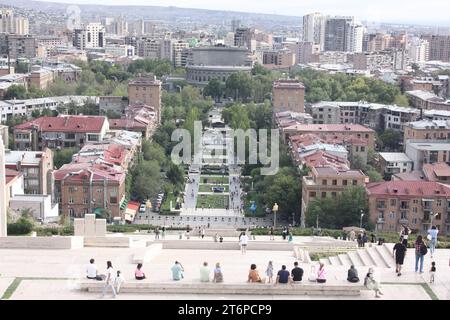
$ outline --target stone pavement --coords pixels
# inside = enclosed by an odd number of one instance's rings
[[[132,279],[135,266],[132,262],[132,255],[142,249],[136,248],[85,248],[69,250],[27,250],[5,249],[0,250],[0,297],[15,278],[24,278],[13,293],[10,299],[98,299],[95,294],[80,291],[76,289],[77,279],[83,279],[86,265],[91,257],[95,258],[100,273],[104,273],[106,261],[111,260],[116,270],[121,270],[126,279]],[[292,251],[249,251],[243,256],[239,250],[215,250],[163,249],[161,253],[145,264],[143,268],[150,282],[171,282],[170,269],[176,259],[185,267],[185,281],[199,281],[199,269],[203,261],[207,261],[212,269],[216,262],[221,262],[224,274],[224,278],[227,283],[245,283],[250,263],[255,263],[263,276],[269,259],[274,262],[275,272],[285,263],[290,270],[296,260]],[[432,293],[428,292],[423,276],[427,279],[427,274],[421,275],[414,273],[408,259],[406,260],[404,276],[396,277],[394,270],[385,268],[375,268],[375,276],[382,284],[382,289],[385,294],[381,299],[431,299],[435,295],[440,299],[449,299],[448,290],[450,276],[448,262],[450,250],[438,249],[435,257],[438,267],[435,284],[431,284]],[[125,294],[117,299],[269,299],[329,299],[325,297],[295,296],[265,296],[251,297],[243,295],[235,296],[175,295]],[[340,283],[345,282],[347,267],[327,266],[327,278],[329,283]],[[295,237],[295,241],[302,244],[318,241],[316,237]],[[361,296],[352,299],[374,299],[373,292],[363,291]],[[311,266],[305,262],[299,264],[305,270],[304,281],[307,281]],[[142,234],[133,237],[151,241],[155,236]],[[211,242],[209,238],[202,239],[192,236],[190,241],[200,241]],[[178,235],[168,235],[165,240],[176,239]],[[362,279],[367,271],[360,269],[359,274]],[[332,243],[331,239],[321,238],[323,243]],[[266,237],[257,237],[257,241],[267,241]],[[226,238],[225,241],[238,241],[234,238]],[[330,297],[335,300],[340,297]]]

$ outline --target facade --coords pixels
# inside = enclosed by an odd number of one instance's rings
[[[446,140],[450,141],[450,122],[446,120],[430,120],[426,119],[408,123],[404,125],[404,145],[410,140]]]
[[[36,38],[30,35],[4,34],[0,34],[0,55],[9,55],[11,59],[24,58],[35,58],[37,55],[37,43]]]
[[[363,37],[364,31],[363,26],[356,22],[354,17],[347,17],[338,16],[334,17],[327,17],[325,24],[325,30],[324,51],[362,52]]]
[[[405,94],[409,99],[412,106],[419,109],[430,110],[443,110],[450,111],[450,100],[446,100],[438,96],[434,93],[429,91],[417,90],[413,90],[411,91],[406,91]]]
[[[29,32],[29,22],[27,18],[23,17],[18,17],[14,16],[13,10],[4,8],[0,8],[0,33],[8,33],[20,35],[27,35]]]
[[[29,209],[31,212],[34,219],[40,222],[46,223],[59,221],[59,205],[52,202],[51,195],[31,195],[17,194],[9,200],[9,206],[10,210],[20,213],[24,209]]]
[[[320,51],[324,51],[325,29],[325,25],[326,17],[319,13],[313,13],[303,16],[303,42],[308,42],[314,45],[319,45]]]
[[[104,48],[106,44],[105,37],[105,27],[100,23],[89,23],[79,29],[75,29],[73,33],[73,46],[80,50],[84,50],[87,48]]]
[[[414,162],[413,170],[422,170],[424,164],[431,164],[439,162],[450,162],[450,141],[443,141],[439,142],[435,141],[430,141],[422,140],[422,142],[415,142],[421,140],[412,140],[407,143],[406,146],[405,152],[409,158]]]
[[[429,60],[434,60],[446,62],[450,62],[450,36],[437,35],[425,36],[421,38],[429,42]]]
[[[288,49],[283,49],[281,50],[272,50],[263,52],[263,57],[262,62],[265,67],[271,69],[288,69],[295,64],[295,54]]]
[[[304,221],[306,213],[309,203],[315,199],[325,198],[327,197],[336,198],[341,192],[350,187],[355,186],[364,187],[366,179],[367,178],[362,171],[356,170],[343,170],[332,167],[313,167],[309,176],[304,176],[302,184],[302,221]]]
[[[144,105],[130,105],[125,109],[124,114],[121,119],[109,119],[109,125],[110,129],[115,130],[123,130],[141,133],[143,138],[150,139],[157,127],[156,115],[153,107],[148,106]]]
[[[395,174],[400,173],[407,173],[413,171],[413,161],[404,153],[396,153],[380,152],[379,155],[379,159],[380,171],[386,176]]]
[[[244,48],[252,52],[256,50],[256,43],[254,31],[253,31],[249,28],[238,28],[235,30],[234,37],[234,46]]]
[[[424,164],[423,167],[423,173],[427,181],[434,181],[446,184],[450,184],[450,166],[448,163],[440,162],[436,162],[438,163],[430,164]]]
[[[41,90],[45,90],[54,80],[54,75],[52,71],[48,69],[44,68],[42,68],[39,66],[32,66],[31,71],[27,79],[28,83],[28,87],[34,86],[35,87]]]
[[[24,193],[24,183],[23,174],[20,172],[6,168],[5,167],[6,199],[5,204],[9,204],[11,198],[12,198],[16,195],[23,195]]]
[[[299,113],[304,113],[304,103],[305,89],[304,85],[297,80],[287,80],[281,79],[273,83],[272,99],[273,107],[275,113],[286,111],[291,111]]]
[[[53,152],[47,148],[42,151],[19,151],[5,150],[5,167],[8,169],[15,170],[23,174],[23,188],[25,194],[39,194],[43,195],[50,194],[52,180],[49,177],[49,173],[54,169],[53,160]]]
[[[450,187],[441,183],[425,181],[389,181],[387,182],[371,183],[366,186],[366,190],[369,203],[369,213],[370,219],[377,227],[377,231],[399,231],[402,225],[407,225],[412,229],[421,233],[425,233],[433,225],[439,229],[440,234],[450,235],[450,221],[449,217],[450,199]],[[436,217],[432,216],[437,213]]]
[[[61,115],[57,117],[41,117],[14,127],[14,141],[16,149],[21,150],[34,150],[32,151],[42,150],[47,147],[52,149],[67,148],[73,147],[80,148],[85,144],[91,142],[96,142],[101,141],[109,128],[109,124],[106,118],[102,116],[79,116]]]
[[[128,87],[128,99],[130,105],[145,105],[149,106],[153,108],[156,115],[157,123],[159,124],[161,120],[161,81],[157,80],[155,76],[148,76],[135,79],[129,82]]]

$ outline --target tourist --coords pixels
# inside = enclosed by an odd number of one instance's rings
[[[360,234],[362,233],[358,234],[357,240],[358,246],[358,247],[362,247],[362,234]]]
[[[371,237],[371,243],[376,243],[376,238],[374,234],[372,232]]]
[[[290,243],[294,242],[293,241],[293,237],[292,232],[289,232],[288,241]]]
[[[368,241],[368,238],[366,233],[364,232],[363,231],[362,240],[362,247],[365,247],[365,243],[369,242]]]
[[[173,280],[177,281],[182,279],[184,278],[183,271],[184,273],[184,269],[182,266],[178,261],[175,261],[175,264],[171,267],[172,275]]]
[[[88,279],[96,280],[101,281],[105,279],[100,275],[98,275],[98,270],[95,264],[95,260],[93,258],[91,259],[89,264],[86,268],[87,279]]]
[[[244,231],[243,233],[240,237],[239,243],[241,248],[241,252],[242,254],[246,254],[246,250],[248,243],[249,239],[246,233]]]
[[[435,276],[436,270],[435,262],[434,261],[431,263],[430,276],[430,283],[434,283]]]
[[[275,240],[274,237],[274,229],[275,228],[271,227],[269,232],[270,238],[270,240]]]
[[[203,282],[209,282],[210,280],[210,269],[208,267],[208,263],[206,262],[204,262],[202,267],[200,269],[200,281]]]
[[[280,283],[281,284],[286,284],[289,282],[290,274],[288,270],[286,270],[286,266],[284,265],[283,264],[281,270],[278,271],[275,285],[276,284]]]
[[[403,243],[401,238],[394,246],[393,249],[393,256],[395,257],[396,267],[396,272],[398,276],[401,276],[401,269],[404,262],[404,260],[407,249]]]
[[[257,268],[255,264],[252,264],[250,268],[250,269],[248,277],[248,282],[259,283],[265,283],[265,279],[262,279],[259,274],[259,273],[256,268]]]
[[[320,263],[317,277],[317,282],[320,283],[325,283],[326,281],[326,275],[324,265],[323,263]]]
[[[116,276],[114,284],[116,289],[116,293],[119,294],[122,285],[125,281],[124,277],[122,276],[121,271],[117,271],[117,276]]]
[[[159,232],[159,227],[156,227],[155,232],[155,240],[159,240],[159,236],[160,230]]]
[[[384,295],[383,294],[380,289],[379,284],[374,278],[374,272],[373,268],[369,268],[369,270],[367,274],[365,279],[364,284],[369,290],[374,290],[375,292],[375,296],[376,298],[380,298],[379,294],[382,295]]]
[[[271,260],[270,262],[269,260],[268,265],[266,269],[266,273],[265,271],[267,278],[268,276],[268,283],[272,283],[273,281],[273,264]]]
[[[205,235],[205,228],[202,228],[201,231],[201,238],[203,239]]]
[[[294,267],[291,271],[292,281],[295,283],[299,283],[302,281],[303,273],[304,275],[304,271],[303,269],[299,267],[297,260],[295,263],[294,261]]]
[[[164,226],[163,226],[161,232],[161,236],[163,241],[165,238],[166,227]]]
[[[218,283],[224,282],[223,281],[223,275],[220,264],[221,263],[217,262],[214,271],[214,275],[213,282]]]
[[[186,238],[186,239],[190,239],[190,233],[189,229],[187,229],[185,234]]]
[[[419,271],[418,266],[420,260],[420,273],[423,273],[423,269],[424,257],[426,255],[427,251],[427,247],[423,240],[423,239],[421,235],[419,235],[415,243],[415,272]]]
[[[135,273],[135,279],[138,280],[144,280],[146,277],[143,271],[142,270],[142,265],[143,264],[139,263],[136,268]]]
[[[107,265],[106,276],[105,284],[102,291],[102,295],[101,297],[102,299],[105,295],[109,287],[111,289],[114,299],[116,296],[116,292],[114,287],[115,279],[115,275],[113,267],[111,261],[107,261]]]
[[[285,240],[286,240],[287,235],[287,231],[286,227],[284,227],[282,233],[282,239]]]
[[[356,283],[360,281],[359,280],[357,269],[353,266],[355,265],[351,265],[350,270],[349,268],[348,273],[347,280],[352,283]]]
[[[199,231],[198,229],[198,237],[201,238],[201,227],[198,227]]]
[[[433,258],[433,255],[436,247],[437,241],[437,237],[439,230],[435,227],[437,226],[432,226],[432,228],[428,230],[428,236],[430,252],[430,257]]]
[[[402,224],[402,229],[400,235],[402,238],[402,242],[405,246],[407,249],[408,245],[408,238],[411,231],[407,226],[403,225]]]
[[[349,234],[350,241],[354,241],[355,239],[355,237],[356,235],[354,230],[351,230],[350,235]]]

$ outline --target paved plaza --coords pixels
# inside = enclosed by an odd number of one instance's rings
[[[86,247],[81,249],[63,250],[52,250],[4,249],[0,250],[0,296],[6,299],[99,299],[98,294],[80,291],[77,287],[80,280],[84,280],[86,266],[90,258],[95,258],[100,273],[104,273],[107,260],[111,260],[116,271],[121,270],[126,280],[133,281],[135,265],[132,261],[132,256],[143,248],[92,248]],[[160,253],[144,265],[144,271],[147,276],[146,281],[156,283],[172,282],[170,269],[176,259],[180,261],[185,269],[185,277],[182,282],[199,282],[199,267],[206,260],[212,269],[216,262],[220,262],[223,270],[225,283],[242,284],[246,282],[250,264],[255,263],[263,276],[268,262],[273,260],[275,272],[284,264],[291,270],[296,259],[291,251],[250,250],[244,255],[238,250],[219,250],[163,249]],[[407,255],[402,277],[397,277],[393,269],[385,268],[375,268],[376,279],[381,282],[382,289],[385,294],[381,299],[393,300],[400,299],[425,300],[434,299],[449,299],[450,279],[449,268],[450,250],[442,249],[436,251],[435,258],[437,265],[436,283],[428,285],[428,273],[420,274],[414,273],[413,255]],[[257,295],[259,296],[236,295],[168,294],[144,294],[124,293],[116,299],[168,299],[172,300],[183,299],[299,299],[375,299],[372,291],[362,291],[361,296],[355,297],[291,296]],[[334,284],[345,283],[347,267],[329,265],[327,269],[327,283]],[[296,237],[297,244],[304,245],[317,240],[311,237]],[[303,282],[307,283],[311,265],[307,263],[299,263],[305,271]],[[211,238],[200,239],[194,236],[188,241],[197,242],[212,242]],[[153,236],[140,235],[135,238],[153,241]],[[361,267],[358,275],[363,279],[367,270]],[[168,235],[165,240],[170,241],[177,239],[177,235]],[[269,241],[268,237],[258,236],[255,241]],[[430,263],[429,255],[425,259],[425,271]],[[236,242],[237,238],[225,238],[225,242]],[[275,242],[282,242],[278,238]]]

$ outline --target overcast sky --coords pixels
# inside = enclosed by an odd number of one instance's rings
[[[441,24],[450,25],[450,0],[50,0],[54,2],[89,4],[122,5],[140,5],[173,6],[189,8],[215,9],[220,10],[252,12],[261,13],[282,14],[300,16],[306,13],[318,11],[322,13],[344,15],[354,15],[358,17],[362,20],[398,22],[412,22],[432,24]]]

